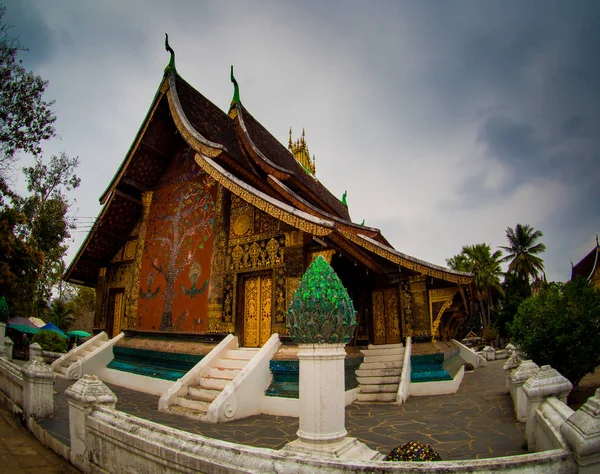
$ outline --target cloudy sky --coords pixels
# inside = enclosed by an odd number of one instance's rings
[[[441,265],[464,245],[482,242],[504,246],[506,227],[525,222],[544,232],[546,270],[549,280],[568,280],[571,260],[577,262],[592,249],[600,220],[600,1],[367,1],[225,2],[130,0],[4,0],[8,10],[5,19],[31,52],[23,55],[24,64],[50,81],[46,96],[56,101],[57,126],[61,139],[45,145],[46,153],[63,151],[80,157],[82,185],[77,192],[74,214],[82,218],[98,215],[98,200],[125,155],[147,111],[169,58],[164,49],[164,33],[168,31],[179,74],[225,111],[233,95],[228,66],[234,64],[243,104],[285,145],[290,125],[296,137],[304,126],[308,145],[317,158],[317,177],[338,197],[347,189],[352,220],[379,228],[398,250]],[[75,231],[69,262],[86,234]]]

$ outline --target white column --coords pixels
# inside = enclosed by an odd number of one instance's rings
[[[27,416],[37,419],[53,415],[53,392],[54,374],[48,365],[38,359],[32,359],[25,364],[21,369],[24,378],[23,393],[23,409]]]
[[[600,389],[597,389],[594,395],[562,425],[561,432],[574,453],[575,460],[578,465],[578,472],[584,474],[591,474],[600,472]]]
[[[85,374],[83,377],[67,389],[65,393],[68,399],[69,407],[69,423],[71,447],[70,454],[72,463],[84,472],[90,472],[89,458],[91,454],[87,437],[87,416],[93,411],[95,407],[101,405],[111,408],[115,407],[117,400],[116,395],[101,381],[95,375]]]
[[[345,353],[344,344],[299,344],[298,358],[300,362],[300,374],[299,378],[300,388],[299,398],[300,412],[299,429],[297,434],[300,439],[307,442],[332,442],[337,441],[345,437],[347,433],[345,426],[345,384],[344,367]]]
[[[536,411],[543,401],[547,398],[553,396],[565,404],[566,404],[568,395],[572,389],[572,385],[569,380],[562,376],[559,372],[548,365],[544,365],[540,369],[537,374],[529,378],[521,388],[526,399],[526,439],[528,443],[529,450],[533,451],[536,445],[534,437],[536,417]]]
[[[503,370],[505,371],[506,383],[506,392],[509,393],[511,384],[510,383],[510,376],[514,370],[518,367],[521,362],[520,358],[516,353],[512,353],[505,364],[503,366]]]

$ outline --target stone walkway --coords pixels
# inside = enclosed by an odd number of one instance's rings
[[[374,449],[386,454],[393,448],[412,440],[420,441],[431,444],[440,454],[443,460],[458,460],[523,454],[524,424],[516,421],[510,396],[505,393],[505,380],[502,366],[505,361],[492,361],[485,367],[466,374],[457,394],[431,397],[411,397],[405,405],[385,404],[353,404],[346,409],[346,427],[350,436],[356,437]],[[298,418],[262,415],[218,425],[209,424],[174,415],[157,412],[158,397],[126,389],[112,385],[108,385],[118,397],[117,409],[148,420],[208,437],[260,447],[279,449],[288,442],[295,439],[298,426]],[[64,391],[69,385],[70,381],[56,380],[55,418],[40,421],[41,425],[68,445],[68,407]]]
[[[81,472],[68,462],[45,447],[30,433],[16,421],[4,407],[0,407],[0,472],[15,474],[29,473],[42,474],[73,474]]]

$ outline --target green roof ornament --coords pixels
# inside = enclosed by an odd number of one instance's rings
[[[365,226],[365,219],[363,219],[360,225],[363,226]]]
[[[306,271],[295,292],[288,308],[286,326],[294,342],[302,344],[345,344],[351,341],[357,323],[355,309],[346,289],[333,269],[320,254]]]
[[[175,54],[174,50],[170,47],[168,39],[168,35],[169,34],[165,33],[165,48],[170,54],[170,58],[169,63],[165,69],[165,74],[169,72],[172,70],[176,71],[175,64]]]
[[[234,94],[231,103],[232,108],[236,103],[241,103],[239,91],[239,86],[234,76],[233,69],[233,65],[231,65],[231,73],[230,77],[232,82],[234,86]]]
[[[347,190],[345,190],[343,194],[342,199],[341,201],[344,206],[348,207],[347,200]]]

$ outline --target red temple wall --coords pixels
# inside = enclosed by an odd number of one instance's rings
[[[208,289],[213,242],[213,231],[215,216],[216,188],[215,181],[203,172],[194,161],[192,153],[181,152],[175,156],[168,169],[154,189],[148,222],[140,276],[140,286],[136,324],[136,330],[205,333],[207,324]]]

